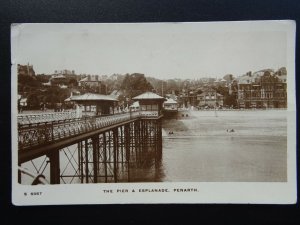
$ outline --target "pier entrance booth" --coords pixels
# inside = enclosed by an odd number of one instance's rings
[[[133,98],[134,101],[139,101],[141,115],[148,116],[146,115],[157,116],[163,115],[162,114],[163,103],[165,100],[166,99],[152,92],[146,92]]]
[[[170,98],[168,99],[164,102],[164,109],[166,110],[173,111],[177,111],[178,109],[178,103],[174,100]]]
[[[114,114],[116,103],[118,100],[108,95],[97,94],[93,93],[87,93],[82,95],[78,95],[70,97],[70,100],[82,106],[83,108],[82,114],[85,116],[90,116],[105,115]]]

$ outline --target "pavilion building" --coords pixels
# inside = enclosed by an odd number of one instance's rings
[[[151,114],[151,116],[155,115],[156,116],[160,116],[162,115],[163,103],[165,100],[166,99],[152,92],[146,92],[133,98],[134,101],[139,101],[139,106],[141,115],[145,115],[146,116]]]
[[[75,95],[70,97],[70,100],[82,106],[83,108],[82,114],[86,116],[90,116],[105,115],[114,114],[115,112],[116,103],[119,101],[111,96],[99,94],[91,93],[86,93],[82,95]]]
[[[163,105],[164,106],[164,110],[174,111],[178,111],[178,105],[177,101],[176,101],[171,98],[170,98],[166,100]]]

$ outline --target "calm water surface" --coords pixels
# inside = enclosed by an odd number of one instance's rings
[[[180,119],[164,120],[163,125],[164,128],[162,169],[164,176],[161,180],[166,182],[195,181],[251,181],[264,182],[287,181],[287,138],[286,111],[277,111],[244,111],[240,112],[226,111],[218,111],[216,116],[214,112],[204,111],[194,111],[190,113],[188,118]],[[227,132],[227,129],[234,129],[234,132]],[[169,131],[173,131],[174,134],[168,135]]]

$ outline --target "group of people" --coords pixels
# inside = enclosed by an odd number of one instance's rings
[[[227,129],[226,131],[230,133],[235,132],[235,130],[233,129]]]

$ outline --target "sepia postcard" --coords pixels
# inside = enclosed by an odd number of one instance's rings
[[[274,21],[246,21],[222,22],[100,24],[28,23],[11,25],[11,49],[12,187],[12,200],[15,205],[106,204],[163,203],[213,203],[292,204],[297,203],[296,172],[296,112],[295,89],[295,22],[288,20]]]

